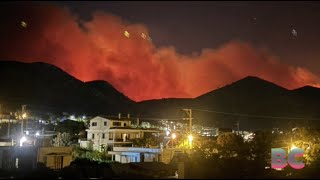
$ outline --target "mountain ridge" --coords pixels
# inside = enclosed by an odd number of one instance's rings
[[[130,113],[134,117],[154,117],[166,119],[167,118],[181,118],[185,116],[183,108],[201,109],[233,113],[237,113],[258,115],[279,116],[311,118],[320,118],[320,114],[318,111],[320,95],[320,88],[310,86],[306,86],[292,90],[287,89],[270,82],[257,77],[249,76],[194,98],[172,98],[156,99],[138,102],[132,100],[116,89],[109,83],[103,80],[99,80],[84,82],[77,79],[56,66],[41,62],[29,63],[23,63],[16,61],[0,61],[0,82],[2,82],[2,88],[0,88],[0,103],[7,105],[11,105],[19,109],[22,104],[29,104],[31,108],[35,109],[60,112],[78,112],[95,115],[106,114]],[[200,112],[195,110],[193,114],[195,119],[194,123],[199,123],[230,127],[236,121],[241,120],[243,128],[247,127],[262,126],[266,127],[276,126],[273,119],[268,119],[230,116],[216,113]]]

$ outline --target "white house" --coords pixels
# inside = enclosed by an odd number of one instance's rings
[[[107,147],[131,146],[132,146],[132,140],[138,138],[143,138],[146,132],[152,133],[156,133],[160,131],[156,130],[148,129],[143,129],[135,128],[131,127],[131,121],[128,119],[120,119],[112,120],[98,116],[90,120],[90,126],[87,130],[87,140],[81,140],[80,145],[81,147],[86,148],[91,146],[90,143],[92,143],[92,148],[95,150],[101,150],[102,146]]]
[[[110,151],[107,153],[112,155],[112,160],[115,161],[122,163],[139,162],[156,162],[160,161],[161,152],[160,148],[145,148],[127,147],[115,147],[114,146],[113,151]]]

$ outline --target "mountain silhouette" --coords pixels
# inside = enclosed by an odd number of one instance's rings
[[[32,63],[23,63],[15,61],[0,61],[0,80],[1,84],[0,93],[0,101],[3,106],[8,109],[20,109],[22,104],[27,104],[29,109],[40,112],[50,112],[55,113],[59,112],[82,113],[94,115],[115,115],[119,113],[129,113],[134,117],[138,117],[142,120],[146,117],[153,117],[159,119],[181,119],[186,116],[185,112],[181,109],[187,108],[191,108],[193,112],[194,123],[220,127],[234,127],[235,123],[240,122],[240,129],[253,129],[279,127],[289,127],[297,125],[297,121],[315,125],[319,124],[320,114],[317,107],[320,107],[320,89],[315,87],[307,86],[292,90],[289,90],[270,82],[257,77],[249,76],[220,88],[194,98],[172,98],[134,102],[116,89],[108,82],[101,80],[87,82],[83,82],[75,78],[56,66],[40,62]]]

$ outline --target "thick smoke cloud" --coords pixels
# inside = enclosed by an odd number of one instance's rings
[[[87,81],[101,79],[107,81],[130,98],[137,101],[149,99],[173,97],[195,97],[250,75],[259,77],[290,89],[308,85],[317,86],[320,81],[318,77],[302,67],[295,67],[281,63],[279,59],[263,48],[256,48],[247,43],[236,41],[229,42],[216,49],[204,49],[197,55],[185,55],[177,53],[173,47],[157,47],[150,41],[141,37],[141,32],[149,36],[148,28],[141,24],[131,24],[114,15],[98,12],[93,15],[92,20],[84,22],[68,10],[58,7],[45,5],[19,6],[5,7],[1,13],[2,27],[0,51],[0,59],[7,60],[18,60],[26,62],[33,62],[42,61],[56,65],[82,81]],[[26,29],[20,25],[20,21],[28,22]],[[124,31],[130,32],[129,38],[123,35]]]

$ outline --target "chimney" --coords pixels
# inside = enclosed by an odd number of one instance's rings
[[[121,119],[121,113],[118,114],[118,119]]]
[[[127,114],[127,118],[130,119],[130,114]]]

